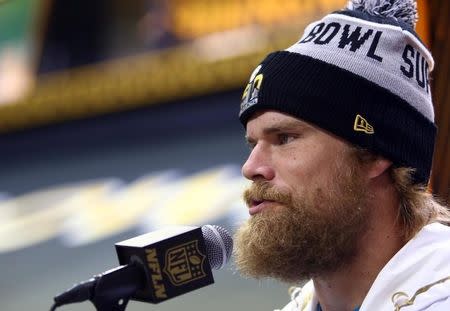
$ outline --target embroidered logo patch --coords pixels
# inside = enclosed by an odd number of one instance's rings
[[[261,68],[260,64],[253,72],[247,85],[243,93],[241,101],[240,114],[241,114],[250,107],[258,103],[258,99],[259,93],[263,79],[263,74],[259,72]]]
[[[357,114],[354,123],[354,128],[352,128],[356,131],[360,131],[363,132],[367,134],[374,134],[374,130],[373,126],[370,125],[367,120],[362,117],[361,115]]]

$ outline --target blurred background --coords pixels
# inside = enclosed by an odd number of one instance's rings
[[[0,310],[49,310],[53,296],[75,283],[118,265],[113,243],[171,224],[203,225],[208,223],[221,225],[232,231],[249,216],[239,196],[248,183],[240,176],[240,168],[248,152],[244,140],[244,131],[237,118],[241,93],[252,70],[268,52],[288,47],[300,37],[306,24],[344,6],[346,0],[226,0],[132,0],[0,0],[0,241]],[[419,5],[420,23],[417,29],[425,43],[432,51],[437,64],[432,85],[439,134],[436,148],[431,188],[444,202],[449,202],[450,172],[450,67],[449,2],[445,0],[420,1]],[[157,305],[131,302],[126,310],[272,310],[288,302],[287,285],[268,280],[260,281],[241,279],[231,262],[224,270],[215,273],[216,284]],[[59,308],[63,310],[95,310],[90,302]]]

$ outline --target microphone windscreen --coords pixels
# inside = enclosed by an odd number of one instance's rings
[[[220,269],[227,263],[231,256],[233,247],[233,243],[232,238],[228,231],[220,226],[214,225],[205,225],[201,227],[205,243],[206,249],[211,268],[216,269]]]

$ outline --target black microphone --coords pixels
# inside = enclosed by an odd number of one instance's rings
[[[214,283],[211,269],[221,269],[231,257],[233,244],[231,236],[224,228],[214,225],[206,225],[201,227],[183,226],[169,227],[132,238],[115,244],[120,266],[95,276],[87,281],[78,284],[54,298],[55,302],[51,310],[55,310],[59,306],[66,304],[90,300],[98,310],[123,311],[130,299],[150,303],[158,303],[208,285]]]

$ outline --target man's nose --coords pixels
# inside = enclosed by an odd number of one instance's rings
[[[272,180],[275,176],[275,172],[271,162],[270,156],[269,152],[260,145],[256,145],[251,152],[247,160],[242,167],[242,172],[243,176],[250,180],[254,181],[257,179],[268,180]]]

